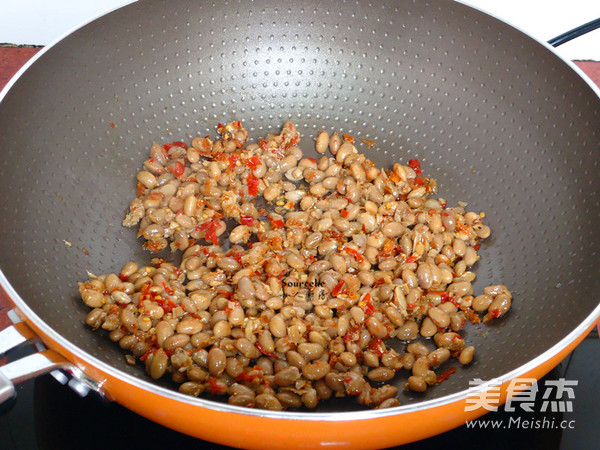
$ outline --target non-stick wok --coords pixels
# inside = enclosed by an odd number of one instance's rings
[[[465,411],[466,400],[500,382],[504,390],[515,377],[541,377],[571,351],[599,317],[598,234],[600,138],[600,101],[597,91],[568,63],[543,44],[496,19],[462,4],[449,1],[328,2],[244,1],[203,2],[150,0],[128,5],[94,21],[47,48],[11,84],[0,104],[0,261],[1,283],[26,323],[3,331],[0,353],[35,332],[49,349],[17,367],[3,367],[4,375],[17,381],[27,372],[62,367],[87,386],[161,424],[198,437],[230,445],[250,447],[313,446],[383,447],[412,441],[459,426],[487,411]],[[476,360],[424,394],[404,392],[405,376],[396,376],[402,406],[383,410],[363,410],[344,402],[333,402],[316,411],[277,412],[235,407],[223,402],[188,397],[150,380],[140,367],[128,366],[119,347],[84,324],[87,308],[77,296],[77,282],[87,279],[87,271],[98,274],[118,270],[129,258],[146,263],[152,255],[142,249],[135,230],[120,226],[135,187],[135,177],[151,144],[215,134],[215,125],[240,118],[255,138],[276,130],[287,120],[294,120],[305,139],[299,144],[308,155],[313,149],[312,138],[321,128],[377,141],[373,148],[359,148],[383,168],[418,157],[426,175],[436,178],[441,195],[452,203],[463,201],[473,210],[484,211],[493,236],[481,247],[475,289],[494,283],[505,283],[514,294],[513,307],[507,316],[488,325],[468,326],[465,336],[477,349]],[[468,383],[478,378],[487,381],[477,388]]]

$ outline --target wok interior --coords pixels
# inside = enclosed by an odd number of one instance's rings
[[[393,1],[376,4],[316,2],[179,2],[148,1],[130,5],[89,24],[52,47],[17,82],[0,105],[0,186],[3,198],[0,217],[1,269],[17,292],[47,324],[84,351],[134,376],[147,379],[141,368],[128,366],[119,347],[83,324],[88,310],[77,297],[76,282],[87,279],[86,270],[99,274],[117,270],[130,259],[148,263],[151,255],[141,250],[135,231],[120,225],[135,188],[135,177],[151,144],[215,134],[216,123],[240,119],[255,139],[280,128],[285,120],[295,121],[304,139],[300,143],[306,154],[313,152],[313,138],[320,129],[376,140],[375,148],[358,147],[383,168],[418,157],[426,175],[437,179],[440,194],[452,205],[464,200],[473,211],[484,211],[493,234],[480,249],[482,259],[477,265],[476,293],[491,283],[505,283],[514,294],[513,308],[505,318],[489,326],[467,326],[465,336],[478,352],[474,362],[425,394],[401,393],[403,404],[439,397],[467,388],[473,378],[492,379],[522,365],[560,341],[593,311],[598,302],[598,235],[594,227],[598,212],[599,98],[565,63],[530,38],[490,17],[462,5],[442,0],[426,2]],[[399,387],[407,380],[402,370],[395,380]],[[345,409],[349,406],[335,404],[324,407]]]

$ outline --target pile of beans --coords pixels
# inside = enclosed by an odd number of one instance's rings
[[[190,143],[154,144],[138,178],[137,196],[130,204],[124,226],[138,226],[146,248],[154,253],[168,247],[183,252],[179,266],[156,257],[148,267],[129,262],[118,272],[92,277],[78,286],[83,302],[93,309],[85,320],[91,327],[108,331],[110,338],[128,352],[126,358],[131,365],[141,361],[153,379],[169,376],[186,395],[226,395],[230,404],[276,410],[305,407],[310,408],[331,397],[354,396],[361,405],[380,408],[398,406],[397,388],[388,383],[402,368],[410,373],[404,387],[419,393],[442,381],[454,371],[453,366],[438,375],[434,370],[453,357],[464,366],[472,361],[475,349],[459,334],[466,322],[486,322],[502,316],[510,309],[512,296],[504,285],[487,286],[482,294],[475,296],[472,284],[481,241],[491,235],[481,213],[466,211],[462,205],[450,207],[444,199],[429,197],[438,190],[435,181],[423,176],[418,159],[383,170],[359,153],[351,136],[320,132],[314,143],[320,159],[304,157],[295,125],[287,121],[281,131],[247,145],[248,134],[239,121],[217,126],[218,140],[198,136]],[[392,337],[405,343],[402,353],[388,345]]]

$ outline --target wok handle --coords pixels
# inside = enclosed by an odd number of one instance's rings
[[[56,352],[52,350],[47,349],[31,355],[30,355],[0,367],[0,404],[13,398],[16,394],[14,384],[24,381],[45,373],[58,369],[64,369],[70,372],[76,370],[75,366]],[[0,331],[0,356],[12,349],[27,343],[34,343],[38,338],[25,322],[21,322]]]
[[[581,36],[594,30],[600,27],[600,17],[570,30],[547,41],[547,43],[554,47],[557,47],[571,40]]]

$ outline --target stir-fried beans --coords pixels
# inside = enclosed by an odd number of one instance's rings
[[[465,366],[473,361],[475,349],[459,334],[466,322],[486,322],[505,315],[511,305],[511,292],[503,285],[492,285],[476,296],[472,284],[476,276],[471,267],[478,261],[481,242],[491,234],[482,214],[465,210],[463,206],[448,206],[444,199],[430,196],[438,191],[434,179],[424,177],[418,159],[382,170],[356,150],[353,137],[321,131],[314,142],[321,159],[304,158],[295,124],[285,123],[281,132],[247,145],[248,134],[239,121],[218,126],[219,139],[196,137],[189,147],[183,142],[152,146],[144,167],[137,175],[137,197],[130,203],[124,226],[137,226],[146,248],[154,253],[168,247],[182,252],[180,266],[156,257],[148,267],[129,262],[118,272],[94,277],[78,285],[83,302],[92,309],[85,322],[93,328],[105,330],[125,350],[129,364],[143,363],[151,378],[171,377],[182,393],[197,396],[201,394],[226,395],[230,404],[276,410],[314,406],[331,397],[354,396],[360,404],[378,408],[398,406],[397,388],[387,383],[402,369],[408,373],[405,388],[420,392],[448,377],[455,368],[443,369],[452,357]],[[401,353],[388,345],[394,339],[405,342]],[[425,345],[418,337],[430,338]]]

